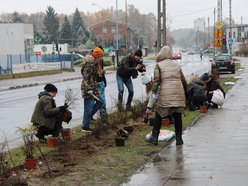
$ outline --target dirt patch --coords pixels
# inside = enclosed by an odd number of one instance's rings
[[[28,183],[28,185],[55,185],[59,184],[63,185],[66,178],[66,183],[70,183],[72,185],[95,185],[96,182],[103,183],[108,183],[108,176],[111,177],[113,167],[118,166],[118,164],[123,163],[113,152],[118,151],[119,149],[123,150],[123,147],[115,147],[115,139],[117,132],[119,128],[123,128],[123,125],[116,127],[111,129],[105,130],[96,136],[95,133],[89,134],[74,140],[70,141],[66,141],[60,140],[58,147],[54,148],[54,151],[44,156],[44,158],[40,157],[37,164],[36,168],[30,171],[24,170],[23,166],[19,167],[17,171],[23,181]],[[134,130],[137,130],[139,126],[144,125],[142,117],[141,119],[133,123]],[[99,170],[92,169],[92,165],[96,165],[100,166]],[[111,155],[110,153],[105,151],[108,149],[112,149]],[[16,175],[12,175],[11,177],[17,179]],[[104,159],[104,163],[101,163],[102,156]],[[100,175],[95,177],[94,175]],[[113,185],[117,185],[114,182]],[[119,176],[121,176],[121,172]]]

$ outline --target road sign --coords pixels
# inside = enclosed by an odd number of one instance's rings
[[[223,45],[221,40],[219,39],[221,38],[217,38],[215,41],[214,46],[222,46]]]
[[[223,26],[222,22],[218,21],[219,22],[215,22],[217,23],[215,24],[218,29],[219,29]]]
[[[229,45],[233,44],[233,39],[231,38],[228,39],[228,43]]]
[[[35,55],[41,55],[41,51],[35,51]]]
[[[222,30],[216,29],[214,32],[215,37],[218,38],[222,37],[223,35],[223,34]]]
[[[47,47],[46,46],[42,46],[41,49],[42,52],[47,52]]]

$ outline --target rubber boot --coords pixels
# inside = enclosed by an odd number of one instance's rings
[[[154,145],[158,145],[158,139],[159,131],[153,131],[151,136],[147,139],[145,140],[148,142]]]
[[[178,132],[180,133],[176,134],[176,145],[182,145],[184,143],[182,139],[182,133]]]

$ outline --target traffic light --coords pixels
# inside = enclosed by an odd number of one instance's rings
[[[226,36],[224,34],[222,37],[222,42],[225,47],[226,45]]]
[[[58,44],[59,43],[55,43],[55,51],[59,51]]]

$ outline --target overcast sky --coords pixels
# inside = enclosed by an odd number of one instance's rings
[[[32,13],[41,12],[45,12],[49,5],[53,7],[57,13],[61,13],[70,14],[74,12],[77,7],[80,11],[89,12],[93,12],[98,11],[102,8],[116,7],[116,0],[61,0],[3,0],[0,9],[0,13],[11,13],[15,11],[21,13],[23,12],[28,14]],[[204,17],[207,25],[207,18],[210,17],[210,26],[213,22],[214,13],[213,12],[214,8],[217,8],[217,0],[166,0],[167,8],[167,14],[169,17],[169,24],[171,29],[184,28],[193,28],[194,24],[194,20],[197,18]],[[241,23],[241,16],[243,16],[243,23],[248,23],[248,0],[232,0],[232,15],[234,19],[237,23]],[[151,12],[157,15],[157,0],[127,0],[127,4],[133,4],[136,8],[140,10],[140,13],[147,13]],[[223,4],[223,17],[229,17],[229,0],[222,0]],[[125,10],[125,0],[118,0],[118,8]],[[94,2],[97,6],[93,6]]]

